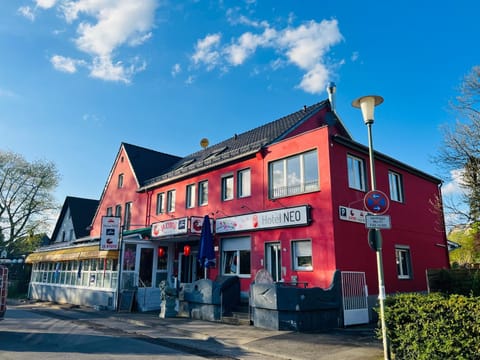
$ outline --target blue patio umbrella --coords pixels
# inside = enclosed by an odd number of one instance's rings
[[[198,256],[198,260],[200,264],[204,269],[204,277],[207,278],[207,268],[214,267],[216,262],[213,241],[213,236],[211,231],[210,220],[209,216],[207,214],[204,218],[202,226]]]

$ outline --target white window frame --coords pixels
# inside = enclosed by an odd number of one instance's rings
[[[132,212],[132,207],[133,203],[131,202],[127,202],[125,203],[124,216],[124,225],[123,230],[129,230],[131,225],[131,219],[132,215],[131,210]]]
[[[196,185],[194,184],[190,184],[186,186],[186,208],[193,208],[195,207],[196,189]]]
[[[403,179],[402,175],[398,173],[393,171],[389,171],[388,174],[389,182],[390,196],[390,200],[403,203],[404,201]]]
[[[412,266],[412,262],[410,248],[409,246],[397,245],[395,247],[395,256],[397,271],[397,275],[398,279],[413,279]]]
[[[221,181],[221,195],[222,201],[226,201],[233,200],[234,198],[234,178],[233,174],[230,174],[222,176]]]
[[[348,184],[350,188],[362,191],[366,191],[366,179],[365,162],[362,158],[348,154],[347,157],[347,166],[348,180]]]
[[[157,215],[162,214],[165,212],[165,207],[164,203],[165,199],[165,193],[163,192],[161,192],[157,194],[156,202],[157,200],[156,207],[156,213]]]
[[[166,211],[167,213],[171,213],[175,212],[176,193],[176,190],[172,189],[174,190],[171,190],[167,191],[167,204]]]
[[[306,193],[320,190],[320,182],[318,160],[318,153],[316,148],[308,151],[285,158],[273,161],[269,165],[269,188],[270,198],[278,198]],[[307,157],[314,154],[315,160],[315,167],[311,169],[306,164]],[[291,171],[291,166],[298,162],[299,175]],[[310,173],[310,176],[313,172],[315,179],[309,181],[307,178]]]
[[[292,264],[293,270],[298,271],[313,271],[313,266],[312,245],[312,241],[307,239],[303,239],[299,240],[292,240],[291,245],[292,260]],[[299,259],[301,257],[310,257],[310,265],[301,265]]]
[[[124,184],[124,174],[122,173],[118,175],[118,181],[117,186],[119,189],[123,188]]]
[[[237,174],[237,196],[238,198],[242,198],[251,196],[251,172],[250,168],[246,168],[248,169],[243,169],[238,171]]]
[[[208,205],[208,180],[203,180],[205,181],[200,181],[198,184],[198,206],[203,206]]]
[[[242,278],[247,278],[251,277],[251,237],[240,237],[238,238],[227,238],[221,239],[221,246],[222,250],[221,257],[221,271],[222,275],[231,276],[238,276]],[[246,259],[248,256],[248,273],[241,273],[241,269],[246,267],[244,263],[242,266],[241,258]],[[237,261],[233,264],[235,267],[233,270],[231,261],[235,257]]]
[[[122,206],[118,204],[118,205],[115,206],[115,216],[117,217],[121,217],[122,215]]]

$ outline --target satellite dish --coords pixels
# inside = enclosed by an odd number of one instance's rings
[[[206,138],[202,138],[200,142],[201,147],[204,149],[208,147],[209,143],[208,139]]]

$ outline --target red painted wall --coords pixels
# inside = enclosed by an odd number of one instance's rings
[[[114,210],[116,204],[122,204],[122,215],[127,201],[133,201],[131,223],[133,229],[150,225],[156,222],[177,218],[208,215],[218,218],[301,205],[311,205],[311,224],[307,226],[215,235],[215,245],[219,247],[221,238],[250,236],[252,241],[251,254],[251,276],[241,279],[241,290],[247,292],[258,271],[264,267],[265,243],[279,240],[282,250],[282,264],[285,268],[284,281],[291,281],[293,276],[310,286],[329,287],[335,270],[365,271],[370,295],[378,293],[376,260],[375,253],[367,245],[367,231],[364,224],[339,220],[339,205],[363,210],[363,199],[366,193],[348,188],[347,167],[347,153],[364,159],[368,172],[368,153],[349,148],[332,140],[335,128],[325,126],[317,127],[326,112],[322,111],[303,124],[285,139],[270,146],[266,150],[236,163],[213,169],[184,180],[180,180],[140,193],[126,156],[121,148],[104,193],[93,226],[92,235],[99,236],[101,216],[105,214],[108,206]],[[425,269],[448,267],[448,256],[442,222],[442,215],[433,212],[431,202],[439,193],[438,184],[434,181],[422,178],[401,168],[376,160],[377,188],[389,195],[388,171],[393,170],[403,176],[405,203],[392,203],[388,212],[392,220],[392,230],[382,230],[386,293],[426,290]],[[270,200],[268,194],[268,171],[270,162],[313,149],[318,149],[320,191]],[[292,272],[291,241],[308,239],[312,241],[313,271]],[[395,258],[395,245],[409,246],[413,263],[413,279],[401,280],[397,278]],[[195,182],[198,192],[198,182],[208,179],[209,185],[208,205],[186,209],[186,186]],[[176,190],[175,213],[156,215],[156,197],[159,192],[166,192],[172,189]],[[251,168],[251,197],[237,199],[237,170]],[[228,174],[234,174],[234,200],[221,201],[221,178]],[[209,277],[213,279],[219,274],[221,253],[217,252],[217,267],[209,271]],[[122,189],[116,188],[119,173],[124,173],[124,185]]]
[[[147,197],[143,194],[137,193],[138,185],[127,156],[122,146],[120,149],[100,201],[98,209],[93,221],[93,227],[90,233],[90,236],[99,237],[101,230],[101,218],[107,214],[107,208],[112,207],[112,215],[115,215],[115,205],[122,205],[122,225],[125,208],[125,203],[132,202],[131,211],[131,224],[130,229],[142,228],[146,226],[145,221],[146,204]],[[118,178],[119,174],[123,174],[123,187],[118,189]]]
[[[405,170],[380,161],[375,160],[376,188],[382,191],[390,198],[388,178],[388,172],[393,171],[402,175],[404,190],[404,203],[390,201],[390,209],[385,213],[391,217],[392,228],[381,230],[383,241],[383,258],[386,292],[390,293],[406,291],[425,291],[427,287],[425,271],[429,268],[449,268],[445,233],[442,219],[443,215],[435,212],[432,203],[439,195],[439,188],[437,183],[424,179]],[[368,154],[363,153],[348,149],[339,144],[332,142],[332,173],[333,185],[332,190],[334,202],[333,210],[334,214],[337,265],[341,270],[367,271],[367,285],[371,294],[378,294],[377,269],[376,253],[368,247],[367,236],[367,230],[363,224],[340,220],[338,214],[339,206],[364,210],[363,200],[366,193],[348,188],[347,167],[347,153],[363,159],[366,165],[366,172],[370,175]],[[413,279],[398,279],[396,267],[395,250],[396,245],[409,246],[412,260]],[[370,187],[370,176],[368,176],[368,190]]]

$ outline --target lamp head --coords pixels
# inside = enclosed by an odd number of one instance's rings
[[[373,95],[367,95],[369,96],[364,96],[357,99],[352,102],[352,106],[361,109],[363,118],[365,124],[372,124],[374,121],[374,107],[380,105],[384,101],[381,96]]]

